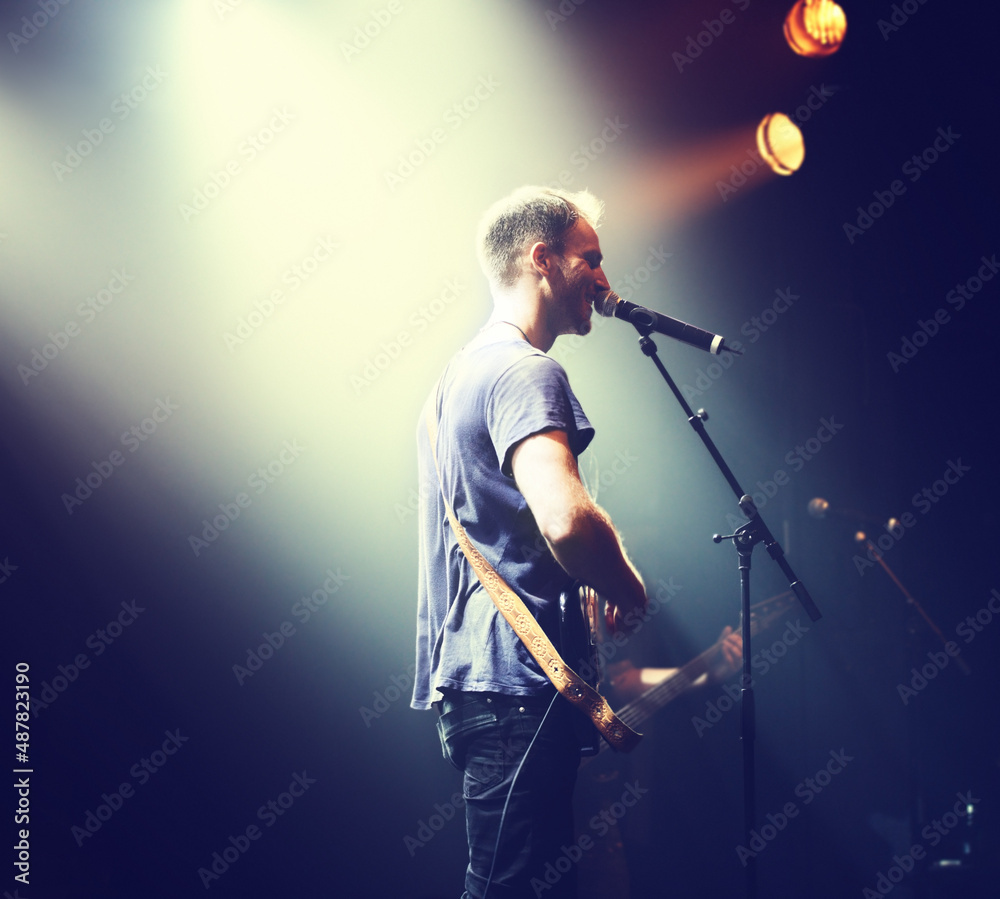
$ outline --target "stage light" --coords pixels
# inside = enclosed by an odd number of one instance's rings
[[[801,167],[805,153],[804,141],[800,130],[784,113],[773,113],[764,117],[759,124],[756,135],[758,150],[773,171],[780,175],[790,175]]]
[[[843,41],[847,29],[846,17],[841,7],[830,0],[798,0],[789,12],[784,23],[784,34],[789,45],[797,54],[809,57],[820,57],[830,55],[838,50]]]

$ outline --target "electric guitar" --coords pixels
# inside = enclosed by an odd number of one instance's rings
[[[588,587],[577,584],[563,594],[560,599],[560,631],[563,657],[595,690],[602,677],[602,659],[599,640],[600,602],[595,592]],[[618,711],[618,717],[632,729],[636,729],[653,714],[687,690],[701,677],[709,672],[717,660],[721,645],[720,640],[664,680],[648,689]],[[787,591],[756,604],[751,608],[751,637],[755,636],[783,617],[795,600],[793,592]],[[586,718],[580,716],[576,731],[581,741],[581,754],[590,757],[606,750],[609,745],[600,740],[600,734]]]
[[[564,660],[593,689],[598,690],[602,675],[602,669],[597,640],[599,631],[598,618],[600,614],[600,605],[597,593],[590,588],[577,582],[573,587],[561,594],[559,612],[560,650]],[[580,751],[583,756],[595,755],[608,744],[602,743],[600,733],[591,720],[582,715],[574,716],[576,734],[580,744]]]

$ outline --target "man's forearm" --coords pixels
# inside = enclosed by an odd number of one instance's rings
[[[585,583],[623,612],[646,607],[645,588],[640,576],[628,558],[617,533],[606,513],[593,503],[578,509],[569,517],[567,527],[557,535],[545,536],[557,561],[573,577]]]
[[[511,458],[512,472],[543,536],[556,559],[571,576],[589,585],[623,613],[644,609],[646,605],[645,589],[637,572],[628,559],[609,517],[590,497],[580,479],[576,459],[571,451],[566,431],[555,430],[540,433],[524,440],[514,451]]]

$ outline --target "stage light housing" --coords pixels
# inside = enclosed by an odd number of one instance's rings
[[[797,54],[808,57],[822,57],[831,55],[839,49],[845,37],[847,27],[846,16],[842,8],[831,0],[798,0],[787,15],[784,24],[784,35],[792,50]]]
[[[798,127],[784,113],[771,113],[763,118],[758,127],[756,137],[758,149],[761,155],[775,173],[786,176],[798,170],[804,161],[805,150],[803,137]]]

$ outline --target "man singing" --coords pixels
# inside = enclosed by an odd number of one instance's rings
[[[560,334],[589,334],[594,300],[610,289],[596,230],[604,208],[591,193],[524,187],[494,205],[483,218],[478,235],[479,262],[489,282],[494,309],[485,327],[451,359],[427,402],[417,433],[420,489],[417,665],[412,707],[439,711],[438,728],[445,756],[463,772],[469,849],[465,897],[479,898],[533,897],[540,882],[549,898],[577,895],[572,869],[553,884],[540,878],[573,841],[571,799],[579,757],[573,717],[582,715],[560,696],[478,580],[448,520],[445,497],[469,539],[553,639],[557,637],[559,595],[577,579],[591,586],[604,598],[618,621],[642,614],[647,602],[643,582],[627,557],[608,515],[591,500],[580,479],[576,460],[595,434],[568,382],[564,368],[546,354]]]

